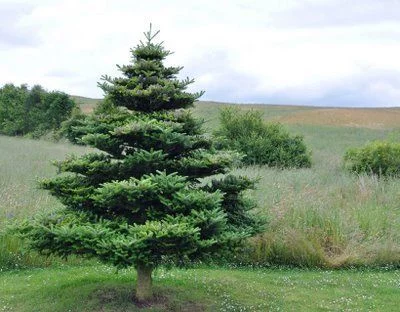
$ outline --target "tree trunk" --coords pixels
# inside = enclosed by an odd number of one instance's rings
[[[142,265],[138,265],[137,268],[137,278],[136,297],[139,302],[147,301],[148,300],[152,299],[153,295],[152,286],[152,274],[153,268],[149,266]]]

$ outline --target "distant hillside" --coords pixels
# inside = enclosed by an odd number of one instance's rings
[[[290,124],[306,124],[321,125],[338,126],[364,128],[377,129],[400,128],[400,108],[319,108],[307,111],[294,113],[279,119],[280,122]]]
[[[102,101],[102,99],[95,99],[79,96],[74,95],[70,95],[70,96],[79,106],[84,113],[88,113],[92,112],[94,108],[98,103]]]
[[[320,125],[350,127],[377,129],[390,129],[400,127],[400,108],[346,108],[320,107],[285,105],[261,104],[237,104],[208,101],[198,101],[194,108],[194,113],[199,117],[204,119],[208,128],[214,129],[218,126],[219,111],[222,107],[233,106],[243,109],[252,109],[262,112],[265,120],[280,122],[284,124],[315,125]],[[88,113],[92,112],[94,108],[103,99],[95,99],[79,96],[71,96],[78,104],[84,113]]]

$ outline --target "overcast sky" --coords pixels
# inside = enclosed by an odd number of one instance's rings
[[[90,97],[103,97],[102,91],[96,86],[102,74],[118,75],[115,64],[127,64],[130,58],[129,49],[137,44],[150,23],[161,32],[159,37],[167,48],[175,52],[166,62],[170,65],[183,65],[182,77],[188,76],[196,80],[191,90],[206,90],[202,99],[228,102],[344,106],[400,106],[400,0],[232,0],[228,1],[206,0],[191,1],[187,0],[116,0],[112,1],[96,0],[0,0],[0,85],[10,82],[17,84],[40,84],[50,91],[56,89],[72,94]]]

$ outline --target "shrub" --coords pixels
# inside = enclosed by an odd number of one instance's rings
[[[344,167],[351,172],[361,174],[359,173],[375,174],[379,176],[400,176],[400,143],[383,141],[376,141],[368,144],[363,147],[349,149],[344,156]]]
[[[263,122],[261,113],[252,110],[243,112],[235,108],[226,108],[221,111],[220,117],[221,127],[217,132],[217,135],[221,140],[222,147],[233,148],[244,154],[243,162],[246,164],[256,164],[273,166],[278,167],[311,167],[311,161],[310,153],[304,144],[302,136],[291,136],[287,130],[279,123],[267,123]]]

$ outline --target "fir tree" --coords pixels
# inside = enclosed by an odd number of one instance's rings
[[[63,256],[75,254],[97,258],[120,268],[134,266],[138,272],[136,294],[139,302],[152,298],[152,270],[164,262],[182,265],[189,261],[205,259],[222,254],[236,247],[246,238],[260,230],[260,224],[249,212],[254,206],[242,193],[254,185],[248,178],[226,175],[233,162],[233,154],[214,150],[212,138],[201,130],[202,123],[194,118],[186,109],[192,106],[202,93],[188,93],[185,88],[194,81],[187,79],[181,81],[176,77],[182,67],[165,67],[163,61],[171,52],[164,49],[162,43],[153,43],[158,32],[152,34],[151,30],[145,33],[146,40],[131,50],[132,60],[130,65],[118,66],[123,76],[119,78],[103,77],[99,86],[105,91],[107,103],[112,103],[114,108],[99,112],[77,124],[74,133],[80,133],[80,142],[93,147],[95,151],[80,157],[72,156],[56,164],[61,174],[55,178],[42,181],[41,185],[57,197],[66,206],[62,210],[29,223],[24,230],[30,241],[31,247],[45,254],[57,254]],[[217,179],[206,179],[207,184],[203,178],[219,174]]]

